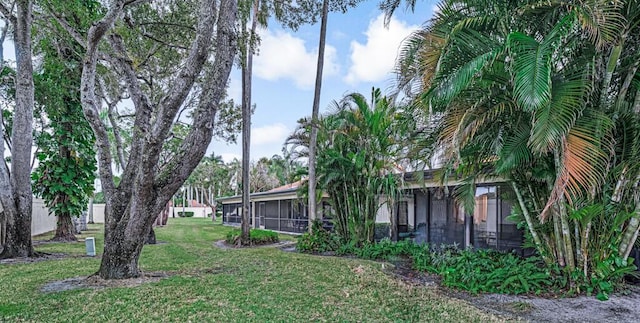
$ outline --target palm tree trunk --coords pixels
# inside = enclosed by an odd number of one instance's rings
[[[554,240],[555,244],[554,244],[556,255],[556,260],[559,266],[564,267],[566,266],[565,255],[565,251],[561,233],[559,215],[556,211],[552,215],[553,220],[554,232]]]
[[[242,155],[242,181],[243,185],[242,200],[243,209],[242,213],[241,236],[240,243],[246,245],[250,244],[250,175],[250,145],[251,123],[251,97],[253,53],[253,38],[255,34],[257,26],[257,17],[260,0],[255,0],[253,8],[253,14],[251,28],[248,41],[246,48],[246,60],[242,70],[243,93],[242,100],[242,146],[243,150]]]
[[[318,54],[315,87],[313,104],[312,108],[311,131],[311,135],[309,149],[309,158],[308,162],[309,172],[309,195],[308,199],[309,217],[309,229],[311,233],[311,224],[317,217],[316,209],[317,205],[316,198],[316,158],[317,134],[318,132],[317,125],[319,114],[319,109],[324,59],[328,10],[329,0],[323,0],[322,14],[321,19],[321,27]]]
[[[608,92],[612,77],[614,73],[617,63],[622,51],[623,45],[622,43],[624,38],[620,38],[620,43],[613,47],[610,54],[606,69],[605,76],[601,90],[600,96],[600,106],[605,106],[605,102],[607,98]]]
[[[581,263],[582,259],[581,238],[580,229],[579,224],[577,220],[573,221],[574,230],[574,234],[573,232],[574,239],[576,259],[576,266],[577,266]]]
[[[523,197],[521,193],[516,184],[512,180],[511,185],[516,195],[519,204],[526,222],[528,228],[533,240],[537,250],[542,255],[545,262],[550,263],[550,261],[544,251],[543,245],[538,234],[536,230],[531,216],[527,208]]]
[[[635,210],[635,215],[630,219],[628,224],[624,231],[619,247],[618,252],[621,257],[626,261],[630,254],[638,237],[640,230],[640,192],[638,192],[638,186],[640,186],[640,176],[638,176],[635,183],[634,188],[635,195],[634,197],[636,205]]]
[[[588,245],[588,241],[592,225],[592,221],[589,221],[586,225],[584,231],[584,233],[582,237],[581,245],[582,253],[582,263],[583,273],[585,277],[588,277],[588,251],[587,247]]]

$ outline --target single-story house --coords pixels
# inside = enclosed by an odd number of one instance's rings
[[[510,193],[504,181],[492,179],[477,184],[476,193],[476,204],[474,213],[467,216],[453,197],[453,190],[460,182],[450,182],[443,186],[435,180],[433,171],[426,171],[422,173],[406,173],[402,190],[403,194],[394,205],[397,216],[397,230],[399,238],[411,238],[420,243],[428,243],[435,246],[456,244],[461,247],[473,246],[479,248],[489,248],[501,250],[516,250],[522,253],[523,231],[517,228],[517,224],[507,218],[511,212],[511,205],[505,197]],[[251,227],[291,233],[301,233],[307,231],[308,217],[305,201],[298,197],[297,192],[300,183],[298,182],[265,192],[250,194],[251,208]],[[222,203],[223,223],[232,225],[241,223],[242,201],[241,195],[217,199]],[[376,215],[376,223],[390,223],[390,209],[383,204]],[[318,211],[324,220],[330,215],[331,206],[326,198],[322,200],[322,206]]]
[[[259,228],[290,233],[302,233],[307,230],[308,220],[308,210],[304,201],[298,197],[297,191],[300,185],[300,181],[275,188],[269,191],[250,194],[251,213],[250,220],[251,228]],[[224,224],[237,225],[241,224],[242,212],[242,195],[219,198],[216,200],[222,204],[222,215]],[[327,219],[329,215],[328,209],[329,205],[325,198],[322,202],[323,207],[319,212],[323,219]]]

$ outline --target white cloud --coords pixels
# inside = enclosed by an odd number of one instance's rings
[[[366,43],[362,44],[357,41],[351,41],[351,66],[344,80],[351,85],[355,85],[361,82],[377,82],[383,80],[393,69],[399,48],[401,43],[410,33],[419,27],[415,25],[409,25],[392,17],[390,22],[388,28],[384,27],[384,14],[381,14],[371,21],[365,33],[367,37]]]
[[[281,123],[276,123],[252,128],[251,139],[251,143],[250,160],[257,160],[262,157],[270,158],[275,154],[280,154],[285,140],[290,133],[289,127]],[[217,155],[221,155],[225,162],[229,162],[235,159],[242,160],[242,149],[240,139],[237,144],[229,144],[224,142],[213,140],[207,151],[207,155],[213,152]]]
[[[316,47],[312,50],[308,50],[303,39],[295,37],[290,34],[283,31],[274,31],[264,30],[260,32],[261,41],[258,54],[254,59],[254,72],[256,76],[266,80],[273,81],[284,79],[292,80],[298,88],[305,89],[309,89],[313,87],[315,80],[317,58],[318,52]],[[338,74],[339,69],[335,47],[327,45],[325,49],[325,58],[323,75],[324,77]]]
[[[276,144],[281,146],[284,142],[286,138],[290,133],[290,130],[284,124],[280,123],[258,127],[252,128],[251,138],[251,142],[252,146],[256,146],[272,144]]]

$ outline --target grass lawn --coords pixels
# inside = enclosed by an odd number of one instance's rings
[[[0,321],[188,321],[258,322],[273,321],[340,321],[385,322],[392,321],[483,322],[501,320],[462,301],[444,296],[434,288],[411,286],[398,281],[383,272],[381,263],[354,259],[315,256],[286,252],[273,248],[262,248],[222,250],[214,247],[214,242],[223,239],[230,228],[203,219],[191,218],[170,218],[168,227],[155,229],[160,244],[144,247],[140,262],[141,268],[147,272],[165,271],[172,276],[156,282],[133,287],[93,289],[81,289],[45,294],[39,290],[45,283],[81,276],[88,276],[98,270],[100,258],[84,257],[84,243],[38,245],[37,251],[68,254],[68,258],[20,264],[0,264]],[[96,236],[98,252],[102,250],[102,233],[96,224],[85,236]],[[48,239],[46,235],[37,239]]]

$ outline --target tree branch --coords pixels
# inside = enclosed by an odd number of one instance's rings
[[[0,2],[0,14],[2,14],[6,20],[10,21],[12,25],[16,26],[17,21],[17,17],[13,14],[13,11],[15,7],[15,1],[12,1],[10,7],[5,6],[4,4]]]
[[[106,91],[106,87],[102,79],[98,79],[98,83],[100,87],[100,92],[103,99],[107,105],[108,109],[108,117],[112,127],[114,135],[116,146],[117,162],[120,168],[120,169],[124,169],[126,165],[124,157],[124,153],[121,136],[120,135],[120,129],[115,119],[114,113],[114,109],[121,99],[121,96],[110,102],[108,98],[108,92]]]
[[[100,119],[99,114],[100,103],[95,97],[98,51],[98,45],[108,30],[112,28],[115,22],[122,13],[125,4],[124,0],[111,0],[109,8],[105,16],[91,27],[88,32],[86,44],[86,52],[83,62],[83,66],[81,82],[81,100],[85,117],[90,124],[96,136],[96,145],[98,149],[99,172],[104,193],[106,199],[110,205],[113,203],[116,188],[113,179],[113,173],[111,167],[111,158],[110,145],[106,128]],[[112,226],[118,219],[110,219],[105,219],[108,225]],[[116,215],[120,212],[111,212]]]
[[[154,124],[151,135],[156,144],[157,154],[172,124],[178,110],[188,94],[198,76],[202,70],[203,66],[207,59],[211,47],[216,17],[215,6],[215,1],[202,1],[198,16],[202,18],[198,21],[196,38],[193,43],[188,58],[170,88],[173,89],[161,100],[156,114],[158,122]]]
[[[109,43],[118,56],[113,60],[117,64],[124,74],[129,93],[135,107],[136,113],[133,127],[134,131],[134,136],[145,136],[149,133],[152,111],[153,109],[149,99],[142,90],[138,81],[138,78],[132,66],[132,62],[128,57],[122,38],[116,34],[112,34],[108,37]],[[141,160],[147,149],[143,149],[146,144],[143,140],[134,140],[131,147],[129,158],[124,171],[121,184],[123,185],[130,186],[135,178],[135,173],[140,165]]]
[[[155,186],[159,188],[159,196],[170,196],[180,187],[199,163],[210,142],[213,131],[215,115],[226,90],[226,84],[232,67],[237,45],[235,22],[237,9],[235,0],[221,0],[217,24],[215,61],[207,74],[199,104],[195,112],[193,125],[189,133],[180,146],[177,154],[173,156],[169,163],[159,171],[159,174],[155,181]],[[164,206],[159,202],[153,210],[159,210]]]
[[[57,14],[56,11],[50,8],[47,8],[56,22],[79,44],[85,49],[87,48],[85,41],[80,33],[77,32],[66,20],[66,19]]]

